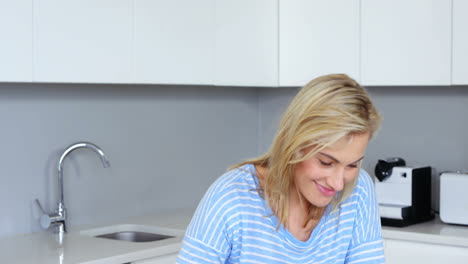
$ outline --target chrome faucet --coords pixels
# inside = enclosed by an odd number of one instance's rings
[[[87,148],[93,150],[97,154],[98,154],[104,167],[106,168],[110,166],[110,164],[103,151],[99,147],[92,143],[86,142],[79,142],[69,146],[63,153],[60,158],[58,164],[58,207],[54,214],[47,214],[41,205],[38,199],[36,199],[36,202],[43,214],[40,218],[40,223],[42,228],[47,229],[52,225],[57,226],[57,233],[62,233],[67,232],[66,218],[67,214],[66,208],[64,203],[63,180],[63,163],[65,159],[70,153],[76,149],[81,148]]]

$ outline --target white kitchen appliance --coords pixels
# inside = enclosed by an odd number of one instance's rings
[[[401,227],[430,220],[434,218],[431,208],[431,167],[412,168],[406,167],[405,161],[400,158],[390,158],[386,160],[379,160],[375,169],[375,175],[378,180],[375,184],[377,198],[382,225]]]
[[[455,224],[468,225],[468,173],[454,172],[448,172],[446,173],[442,173],[440,177],[440,201],[439,206],[440,218],[444,223]]]

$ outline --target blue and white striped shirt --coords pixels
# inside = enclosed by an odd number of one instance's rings
[[[372,180],[364,170],[360,171],[356,186],[349,198],[342,202],[334,212],[329,204],[324,214],[307,241],[299,241],[282,224],[277,231],[278,218],[274,215],[264,199],[257,192],[258,185],[254,165],[249,164],[227,172],[215,181],[203,197],[196,211],[186,232],[178,258],[177,263],[314,263],[373,263],[385,263],[379,213]]]

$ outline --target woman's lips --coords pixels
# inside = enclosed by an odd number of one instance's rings
[[[335,191],[332,189],[327,188],[321,185],[316,182],[315,182],[317,187],[320,192],[321,193],[325,196],[330,197],[334,195],[335,195],[336,191]]]

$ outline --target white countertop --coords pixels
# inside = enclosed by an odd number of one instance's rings
[[[47,264],[73,264],[77,263],[96,264],[104,263],[109,264],[116,263],[120,264],[132,261],[173,253],[179,250],[183,234],[193,214],[194,209],[186,209],[166,212],[153,215],[129,218],[122,221],[116,221],[103,225],[86,226],[73,229],[63,237],[63,244],[58,243],[56,234],[49,232],[41,232],[0,238],[0,259],[2,263]],[[437,219],[432,221],[401,228],[383,227],[382,234],[384,238],[440,244],[455,246],[468,247],[468,226],[458,226],[444,224]],[[83,234],[89,231],[122,224],[142,225],[150,227],[171,229],[180,234],[173,238],[152,242],[137,243],[100,238]]]
[[[73,228],[63,236],[63,243],[59,244],[57,235],[49,231],[21,235],[17,235],[0,239],[0,257],[1,263],[36,264],[74,264],[78,263],[95,264],[105,263],[110,264],[114,263],[119,264],[172,253],[177,252],[180,248],[183,235],[193,213],[193,209],[170,211],[153,215],[149,215],[129,218],[121,221],[116,221],[103,225],[84,226],[77,228]],[[138,243],[101,238],[96,238],[90,235],[82,234],[90,230],[94,230],[123,224],[128,225],[135,225],[165,229],[170,230],[177,235],[176,237],[154,242],[142,242]]]
[[[438,244],[466,247],[468,248],[468,226],[446,224],[441,221],[438,216],[434,220],[401,228],[397,227],[382,227],[382,236],[385,238],[420,242]]]

